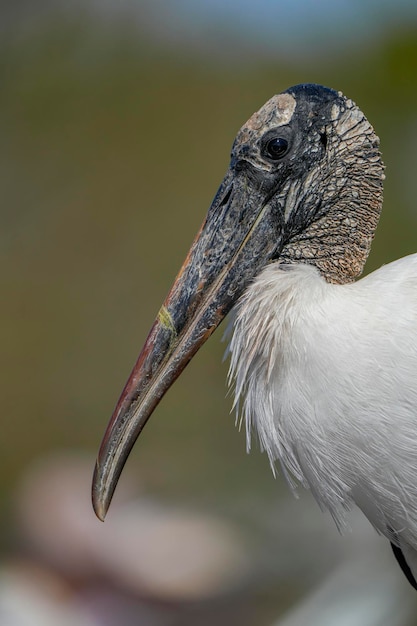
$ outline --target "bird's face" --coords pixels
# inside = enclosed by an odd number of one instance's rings
[[[334,203],[337,192],[338,151],[345,149],[339,135],[340,120],[346,119],[341,131],[346,132],[365,119],[356,107],[335,91],[315,85],[300,85],[272,98],[241,127],[233,145],[230,166],[209,210],[205,220],[166,299],[161,308],[113,414],[100,449],[93,484],[93,504],[98,517],[104,518],[123,466],[136,439],[159,401],[200,347],[216,328],[238,299],[252,279],[272,260],[314,262],[303,243],[303,234],[323,219]],[[351,110],[350,123],[344,113]]]

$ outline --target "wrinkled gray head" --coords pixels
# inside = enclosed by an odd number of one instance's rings
[[[274,96],[248,120],[238,133],[232,148],[232,165],[239,170],[245,170],[253,184],[267,187],[276,185],[274,197],[280,208],[278,212],[282,221],[283,247],[277,255],[282,261],[303,262],[316,265],[327,280],[341,283],[350,281],[360,275],[369,252],[382,207],[382,188],[384,177],[384,169],[379,149],[379,140],[369,122],[359,108],[341,93],[319,85],[303,84],[291,88],[281,94]]]

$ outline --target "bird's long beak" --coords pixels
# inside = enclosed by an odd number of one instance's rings
[[[216,194],[205,220],[166,299],[161,308],[119,400],[104,436],[98,457],[93,480],[93,505],[98,518],[104,519],[123,467],[134,443],[159,401],[200,347],[209,337],[229,311],[250,281],[280,247],[280,229],[276,205],[271,201],[272,193],[243,171],[230,169]]]

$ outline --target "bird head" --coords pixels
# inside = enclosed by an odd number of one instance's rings
[[[218,326],[254,278],[271,262],[314,264],[327,281],[339,283],[352,281],[362,270],[381,211],[383,171],[378,139],[368,121],[356,105],[340,93],[322,86],[306,84],[293,87],[273,97],[245,123],[237,135],[232,148],[230,165],[177,277],[160,310],[111,418],[99,452],[93,482],[93,506],[99,518],[104,519],[122,469],[133,445],[157,404],[197,351]]]

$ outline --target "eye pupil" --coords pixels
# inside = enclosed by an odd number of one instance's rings
[[[272,159],[276,160],[282,157],[287,152],[288,146],[288,141],[281,137],[275,137],[268,141],[266,148],[267,155]]]

